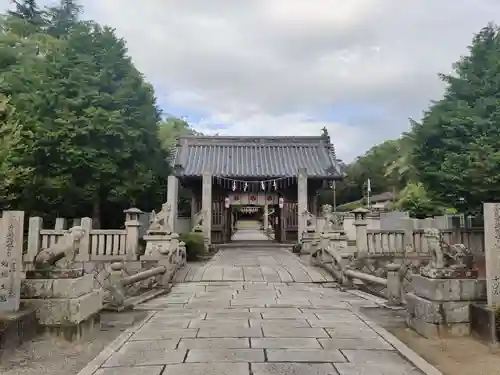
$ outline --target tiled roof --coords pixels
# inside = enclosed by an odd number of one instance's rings
[[[299,169],[305,168],[309,177],[341,178],[341,174],[334,150],[326,137],[229,137],[215,136],[211,137],[188,136],[179,138],[175,161],[175,165],[181,176],[200,176],[205,172],[210,172],[213,176],[230,177],[289,177],[296,176]]]
[[[391,192],[385,192],[371,196],[371,202],[378,202],[389,201],[394,199],[394,194]]]

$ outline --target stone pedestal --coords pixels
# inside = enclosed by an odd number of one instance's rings
[[[432,278],[416,274],[412,278],[412,288],[413,292],[406,295],[407,309],[407,325],[418,333],[427,338],[447,336],[458,336],[469,335],[470,329],[470,305],[474,302],[486,300],[486,281],[473,278],[447,279]]]
[[[304,254],[309,254],[312,252],[313,248],[313,243],[317,243],[319,241],[319,237],[316,232],[312,231],[313,232],[307,231],[306,231],[302,238],[302,246],[301,253]]]
[[[4,313],[0,314],[0,359],[5,354],[14,351],[22,344],[34,338],[37,332],[37,320],[35,311],[31,309],[21,309],[20,311],[9,313]]]
[[[150,232],[142,238],[146,241],[146,246],[144,255],[140,257],[140,261],[156,261],[169,251],[171,243],[174,239],[178,242],[178,234],[172,233],[172,234],[164,232]]]
[[[23,281],[21,286],[22,294],[22,305],[35,310],[38,322],[46,330],[52,332],[69,340],[79,339],[89,331],[93,329],[98,321],[98,314],[103,305],[103,293],[99,290],[93,290],[93,275],[82,275],[78,277],[45,279],[41,278],[28,278]]]
[[[342,230],[336,230],[338,231],[327,232],[322,234],[322,238],[326,241],[327,246],[331,248],[336,250],[340,255],[345,257],[352,254],[349,254],[347,241],[348,239],[344,231]]]

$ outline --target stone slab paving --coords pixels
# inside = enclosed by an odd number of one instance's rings
[[[416,375],[421,373],[402,357],[396,349],[362,320],[352,307],[351,303],[361,303],[363,299],[328,285],[316,284],[253,282],[202,282],[176,284],[170,294],[145,303],[142,307],[154,311],[147,321],[135,329],[121,345],[114,348],[95,371],[85,374],[102,375],[274,375],[280,374],[299,375]]]
[[[286,249],[275,248],[241,249],[230,249],[221,250],[206,264],[197,263],[189,264],[182,270],[177,273],[174,281],[178,283],[185,282],[218,281],[249,282],[267,282],[272,283],[289,282],[316,283],[333,282],[332,276],[322,269],[308,266]]]

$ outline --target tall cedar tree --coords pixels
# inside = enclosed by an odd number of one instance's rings
[[[8,11],[8,14],[15,17],[20,18],[32,24],[39,26],[43,25],[45,23],[42,10],[38,6],[36,0],[10,0],[15,6],[15,10],[11,11]]]
[[[75,0],[60,0],[59,6],[49,7],[45,12],[45,16],[48,22],[47,33],[52,36],[59,38],[69,37],[72,28],[78,23],[78,19],[84,8]]]
[[[497,25],[490,24],[474,36],[472,44],[469,48],[470,54],[460,59],[454,66],[455,75],[440,75],[447,86],[443,99],[435,102],[425,114],[421,124],[413,123],[414,143],[413,162],[418,172],[420,180],[434,197],[452,206],[457,206],[457,202],[463,202],[465,211],[475,212],[480,210],[482,201],[500,201],[500,35]]]

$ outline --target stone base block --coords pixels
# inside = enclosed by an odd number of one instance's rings
[[[419,334],[429,339],[434,338],[452,337],[463,336],[468,336],[470,333],[470,323],[464,323],[438,324],[427,322],[419,318],[408,315],[406,321],[407,326],[411,328]]]
[[[406,295],[407,309],[408,315],[419,319],[425,322],[436,324],[463,323],[467,323],[470,321],[469,312],[469,308],[470,302],[457,302],[451,301],[447,302],[439,301],[433,301],[420,297],[413,293],[409,293]]]
[[[494,309],[483,304],[471,304],[470,308],[471,330],[471,334],[476,337],[490,344],[498,344],[500,340],[500,328],[497,323],[498,318],[497,317],[498,313]]]
[[[413,275],[411,285],[415,294],[426,299],[437,301],[479,301],[486,300],[486,280],[476,279],[436,279],[430,278],[420,275]]]
[[[48,334],[62,338],[68,341],[84,340],[92,336],[95,330],[100,328],[100,318],[99,314],[95,314],[76,324],[58,325],[50,325],[40,326],[39,332]]]
[[[39,324],[47,326],[62,326],[78,324],[87,319],[101,310],[103,305],[103,294],[101,290],[96,290],[76,298],[23,299],[21,300],[22,304],[27,307],[35,309]]]
[[[23,343],[33,338],[37,332],[37,325],[36,312],[31,309],[25,309],[14,313],[0,314],[0,357],[5,353],[16,349]]]
[[[60,279],[26,279],[22,281],[21,288],[21,294],[23,299],[50,298],[76,298],[92,292],[94,283],[92,275],[88,274],[78,278]]]

